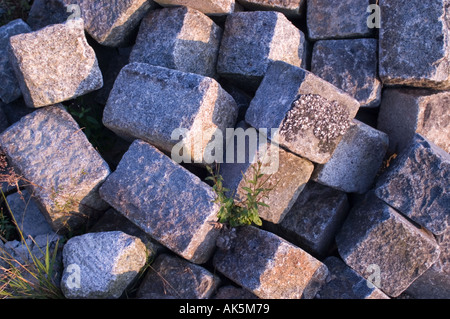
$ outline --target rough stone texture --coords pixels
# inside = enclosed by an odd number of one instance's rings
[[[306,4],[306,0],[238,0],[244,7],[250,10],[257,11],[264,11],[262,10],[271,11],[278,11],[283,13],[288,17],[293,18],[297,18],[303,16]]]
[[[27,24],[34,30],[38,30],[52,24],[57,24],[64,23],[72,14],[64,2],[64,0],[34,0],[28,15]],[[75,0],[71,2],[75,4]]]
[[[329,277],[327,278],[327,282],[318,293],[316,296],[317,299],[390,299],[384,293],[354,271],[338,258],[332,256],[325,259],[324,263],[329,270]]]
[[[35,236],[34,238],[26,238],[25,242],[16,240],[5,242],[2,252],[0,246],[0,258],[3,252],[4,258],[10,259],[7,264],[11,264],[17,268],[22,269],[22,265],[30,265],[34,264],[33,258],[31,257],[30,252],[31,251],[32,256],[36,258],[43,263],[45,262],[45,254],[47,245],[51,254],[55,251],[56,245],[61,248],[61,243],[62,237],[54,234],[43,234]],[[57,251],[54,267],[55,275],[54,279],[61,275],[61,256],[58,250]],[[33,279],[26,271],[24,277],[29,279]]]
[[[346,264],[372,283],[377,283],[377,267],[379,267],[379,288],[390,297],[397,297],[417,278],[436,262],[439,257],[440,250],[435,240],[431,234],[415,226],[389,206],[369,192],[365,199],[353,208],[336,238],[337,247],[340,255]]]
[[[148,257],[153,258],[159,253],[167,249],[160,244],[155,241],[141,229],[134,224],[128,219],[119,212],[112,208],[111,208],[106,211],[93,227],[89,228],[89,232],[101,232],[120,231],[132,236],[137,237],[144,243],[147,248]]]
[[[235,0],[155,0],[155,2],[164,7],[177,6],[181,5],[182,6],[190,7],[204,13],[208,15],[216,16],[227,15],[234,12],[236,5]]]
[[[6,197],[9,206],[20,229],[24,237],[28,239],[28,236],[35,237],[39,235],[49,234],[52,235],[53,231],[34,200],[26,190],[22,190],[21,194],[17,192]]]
[[[220,167],[220,173],[224,179],[224,187],[230,189],[230,193],[235,194],[235,198],[245,200],[247,193],[242,187],[251,187],[250,183],[245,183],[245,179],[249,180],[253,179],[258,160],[262,163],[262,171],[265,175],[262,180],[268,179],[264,186],[266,188],[272,188],[267,198],[262,201],[270,207],[259,207],[259,216],[263,219],[275,223],[280,223],[292,206],[308,181],[313,171],[314,167],[312,163],[282,149],[275,144],[270,143],[266,137],[262,135],[263,138],[258,138],[256,130],[240,122],[234,135],[243,137],[246,132],[255,136],[254,142],[245,143],[245,147],[238,137],[238,141],[229,140],[225,154],[226,158],[234,155],[231,163],[228,158]],[[245,153],[244,163],[241,163],[239,158]],[[259,145],[265,141],[269,144]],[[258,148],[254,147],[258,144]]]
[[[303,298],[308,299],[313,298],[327,277],[328,271],[325,265],[299,248],[271,233],[251,226],[238,228],[236,237],[230,250],[218,250],[214,256],[213,262],[217,270],[233,281],[261,298],[268,299],[296,299]]]
[[[130,57],[130,62],[138,62],[151,64],[179,70],[185,72],[195,73],[214,78],[216,77],[216,67],[222,33],[222,29],[217,25],[208,17],[199,11],[185,7],[177,7],[151,11],[142,21],[137,39]]]
[[[213,225],[217,219],[218,205],[212,202],[216,196],[211,187],[204,183],[197,177],[176,163],[149,144],[140,140],[136,140],[122,159],[116,171],[112,173],[100,189],[100,195],[110,204],[153,238],[162,244],[189,261],[200,264],[206,262],[212,254],[218,232]]]
[[[80,15],[85,24],[85,30],[99,43],[105,46],[120,46],[127,42],[133,31],[139,24],[141,20],[149,10],[155,8],[156,4],[151,0],[123,0],[119,1],[103,0],[63,0],[66,5],[79,5]]]
[[[257,11],[253,12],[240,12],[232,14],[227,18],[225,27],[217,65],[217,71],[219,75],[232,81],[237,85],[250,90],[256,90],[272,61],[282,61],[299,67],[304,64],[306,51],[306,41],[303,32],[296,28],[282,13],[271,11]]]
[[[381,167],[388,147],[389,141],[387,134],[377,130],[359,121],[354,120],[352,125],[343,137],[329,161],[325,164],[317,165],[312,176],[313,180],[322,184],[350,193],[357,193],[362,194],[367,192],[373,185],[377,174]]]
[[[307,25],[309,33],[309,38],[313,40],[364,37],[369,37],[373,35],[373,30],[368,28],[367,19],[370,14],[366,11],[369,4],[369,0],[343,0],[336,2],[325,0],[308,0],[307,11]]]
[[[410,144],[415,133],[419,133],[447,152],[450,152],[450,113],[447,111],[450,104],[450,92],[441,92],[419,89],[396,89],[390,88],[384,90],[383,97],[378,118],[378,129],[388,134],[390,143],[388,151],[390,154],[395,153],[400,153]]]
[[[30,107],[41,107],[72,99],[102,87],[103,81],[94,51],[86,41],[82,20],[76,19],[63,24],[52,25],[34,32],[14,36],[10,38],[10,44],[9,57],[17,78],[26,103]]]
[[[30,27],[25,22],[20,19],[11,21],[7,24],[0,27],[0,76],[2,80],[2,84],[0,87],[0,98],[4,103],[9,103],[19,98],[22,94],[21,90],[8,57],[8,48],[9,40],[12,36],[24,33],[31,32]]]
[[[51,106],[36,111],[26,116],[6,130],[0,137],[0,146],[5,152],[10,162],[27,181],[29,191],[34,197],[42,212],[54,230],[63,232],[74,229],[95,219],[108,207],[100,198],[98,194],[98,188],[110,173],[108,165],[91,145],[78,125],[62,106]]]
[[[448,22],[450,18],[449,0],[432,0],[428,1],[414,0],[406,2],[401,0],[380,0],[381,12],[381,28],[379,32],[379,71],[381,79],[385,85],[401,85],[442,89],[450,89],[450,41],[449,32],[450,26]]]
[[[311,72],[346,92],[360,103],[361,107],[374,107],[379,106],[381,99],[381,93],[382,85],[377,74],[378,61],[377,54],[377,39],[345,39],[343,40],[325,40],[317,41],[314,45],[312,56],[311,68]]]
[[[64,245],[63,254],[64,271],[61,282],[61,289],[66,298],[75,299],[119,298],[127,287],[138,274],[147,261],[146,247],[138,237],[131,236],[119,231],[112,232],[90,233],[79,236],[73,237]],[[79,283],[74,279],[79,275]]]
[[[329,160],[338,144],[349,127],[359,108],[359,103],[347,94],[311,73],[303,69],[281,62],[273,62],[270,67],[247,111],[245,121],[255,128],[278,128],[280,132],[272,139],[282,146],[297,154],[314,162],[324,164]]]
[[[139,299],[208,299],[214,292],[220,283],[220,279],[216,276],[201,266],[193,264],[176,256],[164,254],[158,256],[140,286],[137,295]]]
[[[450,225],[450,216],[449,212],[450,202],[450,190],[447,183],[450,179],[450,155],[429,141],[419,134],[416,134],[410,146],[404,150],[402,154],[393,161],[388,170],[379,177],[376,184],[375,192],[378,197],[400,212],[437,235],[441,234],[446,231]]]
[[[228,286],[223,286],[218,289],[216,293],[213,297],[212,299],[258,299],[258,297],[253,294],[245,289],[236,287],[231,285],[226,285]]]
[[[417,299],[450,299],[450,227],[446,232],[436,238],[440,248],[441,252],[439,260],[430,268],[409,286],[405,292]]]
[[[171,153],[175,145],[182,143],[188,154],[183,154],[183,157],[188,156],[196,163],[204,163],[206,147],[213,138],[215,131],[219,128],[223,133],[227,127],[234,127],[237,115],[237,108],[236,104],[230,95],[224,91],[214,79],[194,74],[141,63],[131,63],[122,69],[116,81],[104,111],[103,121],[104,125],[126,139],[138,138],[146,141],[164,151]],[[177,136],[172,140],[173,131],[180,128],[186,130],[182,140]]]
[[[310,253],[321,257],[326,256],[337,232],[344,221],[349,209],[349,203],[346,194],[342,192],[314,182],[310,181],[306,186],[294,204],[281,223],[277,225],[271,224],[266,224],[265,228],[275,233]]]

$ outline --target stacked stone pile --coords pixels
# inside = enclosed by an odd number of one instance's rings
[[[27,22],[18,19],[0,27],[0,147],[5,159],[2,176],[14,169],[20,180],[16,185],[2,181],[2,190],[24,236],[38,239],[30,242],[33,247],[63,239],[58,285],[66,298],[121,298],[133,287],[134,298],[235,298],[326,299],[330,298],[381,299],[402,297],[417,298],[450,298],[450,9],[449,0],[380,0],[378,6],[367,0],[218,0],[34,0]],[[219,163],[225,186],[236,199],[245,195],[245,182],[252,176],[255,161],[262,161],[272,189],[260,211],[263,226],[241,226],[229,231],[227,246],[217,245],[225,229],[216,221],[220,207],[212,184],[205,182],[206,166]],[[102,129],[116,136],[118,148],[108,153],[94,147],[87,130],[78,123],[68,107],[74,101],[86,101],[102,112]],[[24,261],[29,257],[18,240],[0,241],[0,252]]]

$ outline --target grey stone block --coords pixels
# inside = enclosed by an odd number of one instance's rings
[[[121,136],[129,140],[136,138],[144,140],[164,151],[170,153],[175,146],[182,144],[184,149],[183,158],[189,157],[191,161],[199,164],[206,163],[206,147],[212,141],[217,128],[224,132],[227,127],[234,127],[237,115],[237,106],[233,99],[214,79],[195,74],[165,68],[142,63],[131,63],[122,69],[116,81],[105,108],[103,118],[104,125]],[[177,135],[172,139],[175,130],[184,130],[183,134]]]
[[[219,208],[217,204],[213,203],[215,195],[211,187],[204,183],[197,177],[176,163],[149,144],[140,140],[136,140],[122,158],[116,171],[112,173],[100,189],[100,193],[103,199],[156,240],[184,258],[195,263],[201,264],[207,261],[213,252],[218,231],[214,226]]]
[[[388,170],[383,173],[377,180],[375,188],[375,192],[377,196],[406,216],[426,228],[437,235],[441,234],[447,230],[450,225],[450,216],[449,212],[450,202],[450,190],[447,183],[450,179],[450,155],[429,141],[419,134],[415,134],[412,143],[391,164]]]
[[[213,262],[217,270],[236,283],[263,299],[296,299],[303,298],[308,299],[313,298],[324,282],[328,273],[327,267],[319,261],[299,248],[271,233],[251,226],[239,227],[230,250],[219,250],[214,254]]]
[[[162,254],[157,257],[152,266],[139,287],[137,297],[141,299],[206,299],[211,296],[220,284],[220,279],[216,276],[201,266],[193,264],[176,256]]]
[[[7,117],[3,110],[3,103],[0,102],[0,133],[1,133],[9,127],[9,121],[8,123]]]
[[[369,0],[342,0],[337,2],[326,0],[308,0],[307,11],[307,22],[309,38],[313,40],[363,37],[369,37],[374,34],[373,29],[369,29],[367,22],[369,15],[367,11],[369,4]]]
[[[119,298],[127,287],[138,274],[147,261],[146,248],[139,238],[131,236],[119,231],[110,232],[90,233],[79,236],[73,237],[64,245],[63,252],[63,256],[64,270],[61,281],[61,289],[66,298],[73,299],[106,299]]]
[[[232,81],[243,88],[250,90],[256,90],[272,61],[283,61],[299,67],[304,65],[306,50],[306,40],[303,32],[296,28],[282,13],[271,11],[257,11],[253,12],[240,12],[229,15],[226,21],[224,32],[217,65],[217,71],[219,75]]]
[[[322,184],[350,193],[357,193],[361,194],[365,193],[373,186],[376,176],[380,169],[389,144],[388,135],[361,122],[354,120],[352,125],[343,137],[329,161],[325,164],[317,165],[312,176],[313,180]]]
[[[337,247],[340,255],[347,265],[391,297],[398,297],[416,279],[438,260],[440,252],[439,247],[431,234],[415,226],[399,213],[369,192],[365,199],[353,208],[336,238]]]
[[[216,67],[222,33],[222,29],[217,25],[208,17],[199,11],[185,7],[177,7],[151,11],[142,21],[137,39],[130,57],[130,62],[135,62],[146,63],[179,70],[185,72],[195,73],[214,78],[216,77]]]
[[[119,212],[112,208],[111,208],[106,211],[98,221],[89,230],[89,232],[101,232],[120,231],[132,236],[137,237],[144,243],[147,249],[148,257],[153,258],[158,254],[163,251],[168,249],[163,246],[154,240],[147,234],[141,229],[124,216]]]
[[[237,6],[236,5],[235,0],[182,0],[155,0],[155,2],[162,6],[166,7],[175,6],[185,6],[190,7],[211,16],[218,16],[227,15],[234,12]]]
[[[287,17],[294,18],[298,18],[304,15],[304,11],[306,4],[306,0],[238,0],[244,7],[250,10],[257,11],[278,11],[284,13]]]
[[[53,235],[54,233],[51,227],[39,209],[39,208],[30,194],[24,189],[21,194],[17,192],[6,197],[8,204],[21,231],[24,237],[28,239],[28,236],[35,237],[38,235],[48,234]]]
[[[17,35],[10,38],[10,46],[9,51],[10,59],[26,103],[30,107],[41,107],[72,99],[98,89],[102,87],[103,83],[102,75],[98,65],[94,50],[89,45],[86,40],[82,20],[76,19],[63,24],[52,25],[34,32]]]
[[[421,299],[450,299],[450,228],[448,228],[445,233],[436,237],[438,243],[441,251],[441,253],[438,261],[408,287],[406,291],[408,294],[414,298]]]
[[[359,108],[359,103],[350,96],[324,80],[305,70],[283,62],[273,62],[269,68],[258,90],[247,111],[245,121],[255,128],[279,128],[278,132],[272,140],[296,154],[317,163],[324,164],[330,159],[335,149],[350,126],[351,121],[355,116]]]
[[[389,88],[384,90],[383,97],[378,118],[377,128],[382,131],[388,133],[390,143],[388,151],[390,154],[395,153],[400,154],[411,142],[415,133],[419,133],[447,152],[450,152],[450,115],[447,108],[450,104],[450,92],[441,92],[429,90],[417,89],[399,89]]]
[[[327,282],[318,293],[316,296],[317,299],[390,299],[383,292],[358,274],[338,258],[333,256],[325,259],[324,263],[329,270],[329,277],[327,278]]]
[[[377,39],[345,39],[343,40],[325,40],[317,41],[314,45],[311,66],[311,72],[346,92],[360,103],[361,107],[374,107],[379,106],[381,99],[381,93],[382,85],[377,73],[378,64],[377,51]]]
[[[25,180],[30,194],[34,194],[35,199],[42,212],[54,230],[63,232],[77,228],[96,219],[108,207],[98,196],[98,188],[110,173],[109,167],[90,143],[74,119],[60,106],[52,106],[37,110],[23,118],[0,135],[0,143],[12,166],[16,168]]]
[[[30,27],[25,22],[20,19],[11,21],[7,24],[0,27],[0,75],[2,79],[2,84],[0,87],[0,99],[5,103],[9,103],[19,98],[22,94],[19,84],[8,57],[8,46],[10,37],[24,33],[31,32]]]
[[[277,234],[292,243],[313,254],[321,257],[326,256],[334,239],[337,232],[344,221],[349,209],[349,204],[347,196],[345,193],[311,181],[306,186],[294,204],[281,223],[277,225],[271,224],[266,224],[265,228]]]
[[[52,24],[57,24],[64,23],[72,15],[72,11],[76,13],[75,9],[68,10],[66,3],[62,0],[34,0],[30,10],[28,14],[27,22],[30,27],[34,30],[38,30]],[[75,0],[71,3],[75,4]]]
[[[77,13],[84,22],[85,30],[99,43],[105,46],[110,46],[115,47],[123,45],[129,41],[129,38],[134,30],[139,24],[141,20],[149,10],[153,9],[157,6],[153,0],[124,0],[120,1],[100,0],[62,0],[67,6],[74,5],[79,7],[74,12],[76,18]]]
[[[450,89],[450,61],[448,57],[450,53],[449,23],[450,15],[448,8],[448,0],[436,0],[426,1],[414,0],[406,2],[399,0],[381,0],[379,4],[381,8],[381,28],[379,32],[379,71],[382,82],[387,85],[401,85],[439,89]]]
[[[288,212],[307,183],[313,171],[314,167],[311,162],[284,150],[275,144],[270,143],[267,138],[262,135],[263,139],[259,138],[256,130],[241,122],[236,129],[235,134],[238,138],[236,142],[233,137],[228,141],[227,148],[225,153],[226,157],[234,155],[231,159],[226,158],[224,163],[220,165],[220,173],[224,179],[223,183],[224,187],[230,189],[230,195],[234,194],[235,198],[245,200],[247,193],[243,188],[252,186],[244,180],[252,180],[254,176],[258,160],[262,165],[263,180],[267,180],[263,187],[272,189],[266,198],[262,201],[270,207],[259,207],[259,216],[263,219],[275,223],[280,223]],[[243,146],[241,137],[247,133],[255,138],[247,143]],[[242,163],[240,158],[245,153]],[[253,147],[258,144],[258,148]],[[267,141],[266,145],[263,140]]]
[[[226,285],[228,286],[223,286],[218,289],[217,290],[216,294],[214,295],[212,299],[258,299],[258,297],[243,288],[239,288],[231,285]]]

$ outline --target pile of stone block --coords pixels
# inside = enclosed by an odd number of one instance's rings
[[[448,1],[353,0],[335,2],[324,0],[130,0],[122,1],[88,0],[34,0],[27,22],[17,19],[0,27],[0,148],[5,163],[0,168],[2,188],[12,214],[33,251],[66,236],[59,260],[61,267],[58,284],[66,298],[118,298],[127,296],[131,286],[136,299],[268,298],[273,299],[337,299],[450,298],[450,90],[450,50]],[[212,184],[206,181],[206,165],[216,165],[230,196],[237,202],[246,197],[246,186],[259,160],[271,191],[258,211],[263,225],[240,226],[230,230],[218,223],[219,205]],[[115,154],[113,169],[103,152],[94,147],[67,107],[81,97],[102,110],[102,129],[115,134],[127,147]],[[0,257],[11,256],[24,263],[31,259],[20,240],[0,239]],[[14,184],[6,178],[13,168],[19,180]],[[227,246],[216,244],[229,234]]]

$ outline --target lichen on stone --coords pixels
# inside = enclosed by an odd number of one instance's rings
[[[280,134],[289,142],[295,141],[302,132],[312,129],[313,134],[320,141],[318,145],[327,145],[340,136],[344,135],[351,123],[348,111],[344,108],[336,101],[330,101],[317,94],[302,94],[292,104],[291,108],[287,113],[281,125]]]

